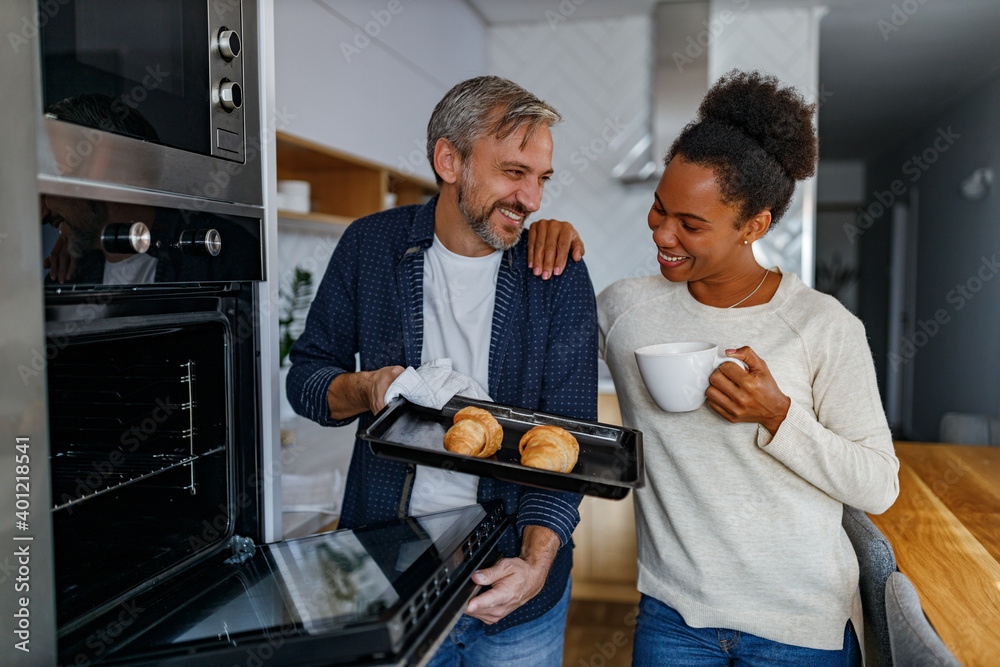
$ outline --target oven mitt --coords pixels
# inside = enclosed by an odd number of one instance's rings
[[[408,367],[389,387],[384,398],[386,404],[396,398],[401,396],[416,404],[435,409],[441,409],[454,396],[459,394],[473,399],[492,401],[489,395],[473,378],[452,370],[452,362],[450,358],[439,358],[423,364],[418,368]]]

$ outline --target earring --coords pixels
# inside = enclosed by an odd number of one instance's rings
[[[743,242],[744,245],[747,245],[748,243],[747,239],[746,241],[745,239]]]

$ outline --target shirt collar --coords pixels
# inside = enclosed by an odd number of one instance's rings
[[[417,210],[408,240],[410,246],[418,245],[423,248],[427,248],[433,243],[434,231],[435,213],[439,195],[435,194],[427,203],[423,205]]]

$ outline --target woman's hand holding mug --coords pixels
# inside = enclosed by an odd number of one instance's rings
[[[715,412],[731,423],[756,422],[764,426],[774,436],[787,415],[790,404],[790,398],[782,393],[766,364],[748,345],[735,350],[731,349],[726,350],[727,357],[740,360],[746,364],[747,370],[734,364],[723,364],[713,372],[709,379],[710,384],[706,393],[708,404]]]

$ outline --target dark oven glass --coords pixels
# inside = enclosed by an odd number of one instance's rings
[[[137,600],[142,611],[136,614],[127,639],[109,647],[109,664],[167,664],[178,655],[191,661],[185,664],[250,664],[247,660],[280,664],[371,664],[372,656],[382,656],[375,664],[411,664],[402,659],[430,629],[452,618],[472,594],[471,572],[485,564],[507,523],[499,502],[486,506],[477,505],[439,513],[264,545],[239,564],[204,569],[196,576],[177,581],[153,601]],[[69,644],[63,654],[70,657],[77,645]],[[91,628],[84,628],[75,638],[79,641]],[[103,617],[94,622],[99,628],[107,622]]]
[[[39,267],[48,290],[73,291],[152,284],[160,285],[262,280],[263,276],[263,255],[261,239],[261,220],[257,217],[160,207],[143,204],[125,203],[49,195],[43,195],[40,200],[43,241]],[[64,308],[61,313],[50,312],[50,318],[62,319],[88,317],[87,308]]]
[[[231,532],[232,470],[230,376],[232,372],[230,324],[221,314],[212,312],[114,318],[96,323],[50,323],[49,346],[54,352],[48,366],[54,538],[58,546],[55,563],[58,623],[62,628],[151,582],[225,541]]]
[[[114,128],[109,122],[93,121],[99,128],[205,154],[210,150],[210,88],[207,60],[208,15],[205,0],[80,0],[61,4],[41,30],[44,107],[47,111],[62,101],[86,94],[107,99],[116,117],[126,122]]]

